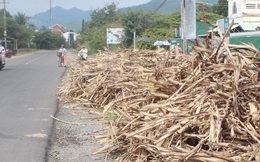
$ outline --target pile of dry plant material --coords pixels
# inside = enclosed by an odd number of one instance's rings
[[[109,133],[102,136],[97,136],[105,146],[95,153],[108,152],[115,157],[115,161],[152,161],[156,162],[163,161],[208,161],[213,162],[228,161],[232,162],[245,161],[260,161],[260,87],[260,78],[259,51],[250,45],[228,45],[222,42],[217,48],[207,47],[202,44],[194,48],[191,56],[178,53],[178,51],[143,51],[121,50],[113,52],[103,52],[84,62],[77,62],[69,68],[69,78],[63,82],[58,94],[60,100],[68,102],[75,102],[98,109],[102,108],[103,122],[107,122]]]

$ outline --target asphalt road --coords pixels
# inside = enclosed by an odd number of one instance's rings
[[[43,162],[47,160],[45,159],[46,153],[46,149],[48,141],[48,136],[50,135],[53,123],[53,119],[48,116],[50,115],[54,115],[57,109],[58,102],[56,96],[58,90],[57,87],[61,79],[65,72],[65,67],[58,67],[57,64],[55,51],[44,51],[38,52],[21,57],[13,57],[7,60],[6,66],[0,73],[0,162]]]

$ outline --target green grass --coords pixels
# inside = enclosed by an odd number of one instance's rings
[[[106,121],[111,122],[115,122],[116,120],[117,118],[118,120],[118,116],[114,113],[112,112],[107,112],[106,115],[105,113],[103,117]],[[98,110],[98,112],[103,113],[104,109],[104,107],[100,107]]]

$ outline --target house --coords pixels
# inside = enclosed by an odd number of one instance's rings
[[[65,28],[62,26],[58,24],[56,24],[50,27],[52,28],[50,29],[53,34],[55,34],[62,35],[65,39],[67,43],[68,41],[69,46],[74,45],[72,44],[76,41],[77,37],[80,34],[73,32],[67,32]]]
[[[229,20],[234,20],[234,22],[235,24],[243,29],[243,31],[251,31],[260,30],[260,18],[259,20],[260,14],[260,0],[227,0],[228,2],[228,16]]]
[[[69,46],[73,45],[75,41],[76,41],[78,36],[79,36],[79,34],[74,32],[66,32],[62,34],[66,41],[67,43],[68,41]]]
[[[231,44],[242,44],[244,43],[249,44],[253,44],[256,48],[260,50],[260,43],[259,45],[260,39],[260,9],[260,1],[258,0],[228,0],[228,17],[230,21],[234,20],[234,24],[231,31],[229,40]]]
[[[64,27],[58,24],[56,24],[52,26],[51,27],[50,29],[53,34],[57,34],[62,35],[64,32],[65,34],[65,30],[66,31]]]

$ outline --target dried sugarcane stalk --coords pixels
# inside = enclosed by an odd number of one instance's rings
[[[95,153],[106,152],[119,155],[114,161],[207,161],[211,162],[220,161],[246,161],[259,159],[259,153],[257,145],[260,141],[260,122],[258,117],[260,113],[260,93],[259,64],[256,60],[256,56],[259,57],[259,51],[250,45],[226,45],[223,41],[228,32],[221,38],[218,48],[212,53],[201,42],[198,47],[194,47],[193,56],[180,54],[173,51],[169,53],[162,50],[156,51],[146,51],[120,50],[113,52],[104,51],[91,58],[84,63],[75,61],[75,66],[70,66],[68,79],[63,82],[57,95],[60,100],[67,102],[75,102],[98,109],[102,108],[103,122],[108,123],[108,135],[98,136],[99,140],[107,145]],[[112,114],[110,119],[106,121],[108,114]]]

